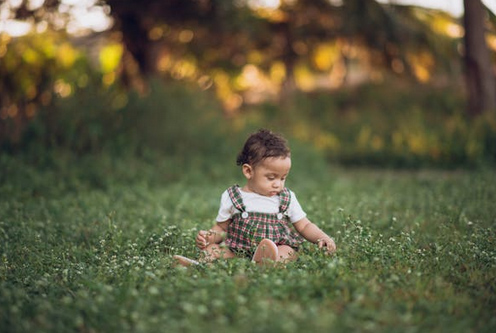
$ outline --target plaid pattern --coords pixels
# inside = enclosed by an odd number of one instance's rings
[[[251,254],[262,239],[267,238],[273,241],[278,245],[287,245],[293,248],[297,249],[304,239],[291,229],[289,218],[284,214],[289,206],[291,197],[288,189],[284,188],[280,195],[280,201],[279,214],[274,214],[254,212],[246,212],[246,208],[244,205],[238,185],[234,185],[228,189],[229,196],[235,208],[241,212],[232,215],[232,220],[228,227],[225,243],[233,252],[245,251]],[[283,218],[278,219],[278,215]]]

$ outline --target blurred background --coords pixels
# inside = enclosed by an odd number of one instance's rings
[[[151,165],[167,170],[165,179],[171,179],[188,170],[201,168],[214,176],[225,171],[218,169],[220,163],[234,169],[234,156],[248,133],[263,126],[284,133],[301,156],[317,156],[331,164],[403,168],[455,168],[494,165],[496,158],[496,3],[492,0],[427,1],[374,0],[140,0],[3,0],[0,5],[0,158],[13,169],[13,159],[52,169],[65,160],[83,164],[86,173],[96,163],[95,173],[112,174],[119,168],[122,175],[135,167],[143,172]],[[126,161],[122,166],[114,164],[116,159]],[[92,155],[92,162],[80,162]]]

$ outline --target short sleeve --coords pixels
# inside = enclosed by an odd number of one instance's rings
[[[307,215],[303,209],[298,201],[294,192],[290,191],[291,197],[290,205],[289,206],[287,212],[287,214],[292,224],[293,223],[297,222],[303,219]]]
[[[228,220],[232,217],[236,210],[232,203],[231,199],[230,199],[228,191],[224,191],[221,197],[219,210],[216,218],[216,222],[224,222]]]

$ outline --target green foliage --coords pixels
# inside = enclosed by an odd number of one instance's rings
[[[74,94],[66,98],[58,98],[48,107],[42,109],[30,123],[22,138],[20,145],[11,145],[4,143],[7,150],[17,151],[31,158],[45,159],[47,155],[63,150],[79,156],[95,154],[110,154],[114,156],[139,156],[146,159],[148,155],[161,154],[181,157],[185,163],[201,162],[198,153],[205,157],[214,153],[221,154],[226,146],[222,137],[229,129],[226,123],[222,121],[220,108],[213,98],[199,90],[190,89],[186,86],[173,84],[165,85],[157,81],[151,81],[149,87],[149,91],[143,96],[133,91],[126,93],[123,89],[113,86],[104,90],[97,84],[92,84],[80,89]]]
[[[495,313],[496,248],[494,226],[496,189],[492,185],[496,180],[493,170],[447,172],[431,171],[407,172],[325,169],[326,173],[306,174],[304,169],[295,169],[288,181],[312,220],[335,238],[339,249],[335,256],[327,257],[311,244],[304,244],[298,261],[283,268],[261,269],[242,258],[188,269],[173,266],[171,255],[176,253],[194,257],[198,255],[193,242],[197,230],[210,227],[218,207],[219,194],[234,180],[232,176],[205,177],[199,182],[186,176],[175,180],[163,179],[164,163],[157,155],[154,163],[146,164],[141,160],[114,160],[111,172],[106,157],[71,160],[61,155],[53,159],[60,167],[38,169],[27,161],[3,155],[0,165],[9,174],[0,179],[0,329],[6,332],[29,331],[101,331],[146,332],[164,329],[170,332],[196,332],[213,330],[222,332],[381,331],[492,331],[496,328]],[[91,182],[91,175],[101,173],[109,179],[104,187]],[[307,154],[306,163],[320,164],[318,157]],[[129,169],[137,169],[127,178],[120,178],[114,174],[132,173]],[[293,159],[298,162],[300,153],[297,147]]]
[[[152,162],[157,154],[171,157],[177,168],[208,169],[217,163],[218,157],[232,161],[247,134],[261,127],[267,127],[284,133],[297,150],[301,145],[303,154],[311,145],[310,155],[315,154],[314,147],[334,163],[349,165],[369,165],[402,168],[437,167],[446,168],[475,167],[496,162],[495,140],[496,136],[496,123],[491,113],[473,120],[465,116],[463,94],[452,93],[454,88],[445,89],[405,84],[368,85],[330,93],[299,94],[280,106],[270,103],[245,109],[230,118],[224,117],[221,107],[211,95],[196,88],[182,84],[163,83],[157,80],[150,82],[146,95],[125,91],[115,86],[102,90],[97,83],[90,84],[66,98],[56,98],[50,106],[43,108],[29,124],[19,143],[11,144],[4,142],[4,149],[19,153],[37,161],[47,160],[51,154],[58,154],[62,149],[78,156],[97,154],[132,158],[136,156]]]
[[[55,95],[65,96],[70,94],[80,86],[85,86],[91,79],[92,71],[86,57],[69,42],[66,35],[60,32],[49,31],[39,34],[30,34],[16,38],[11,38],[6,33],[0,32],[0,144],[5,145],[6,141],[16,145],[24,133],[26,126],[38,111],[39,107],[49,105]]]
[[[436,88],[431,86],[406,84],[402,82],[393,81],[379,85],[366,85],[330,93],[326,92],[298,95],[286,103],[282,111],[275,110],[269,105],[256,109],[247,118],[259,123],[269,123],[281,128],[295,137],[320,149],[332,162],[347,165],[369,165],[406,168],[433,167],[449,168],[464,167],[473,167],[496,162],[495,142],[496,134],[496,119],[493,114],[487,114],[482,117],[471,119],[466,116],[463,94],[456,87]]]

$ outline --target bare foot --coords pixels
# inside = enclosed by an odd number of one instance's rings
[[[258,265],[262,265],[269,264],[276,262],[278,257],[278,249],[276,244],[272,241],[268,239],[263,239],[259,244],[253,256],[252,261],[256,262]]]
[[[182,266],[189,267],[187,266],[198,265],[199,263],[199,262],[195,260],[179,255],[175,255],[172,257],[176,260],[176,264],[178,264]]]

